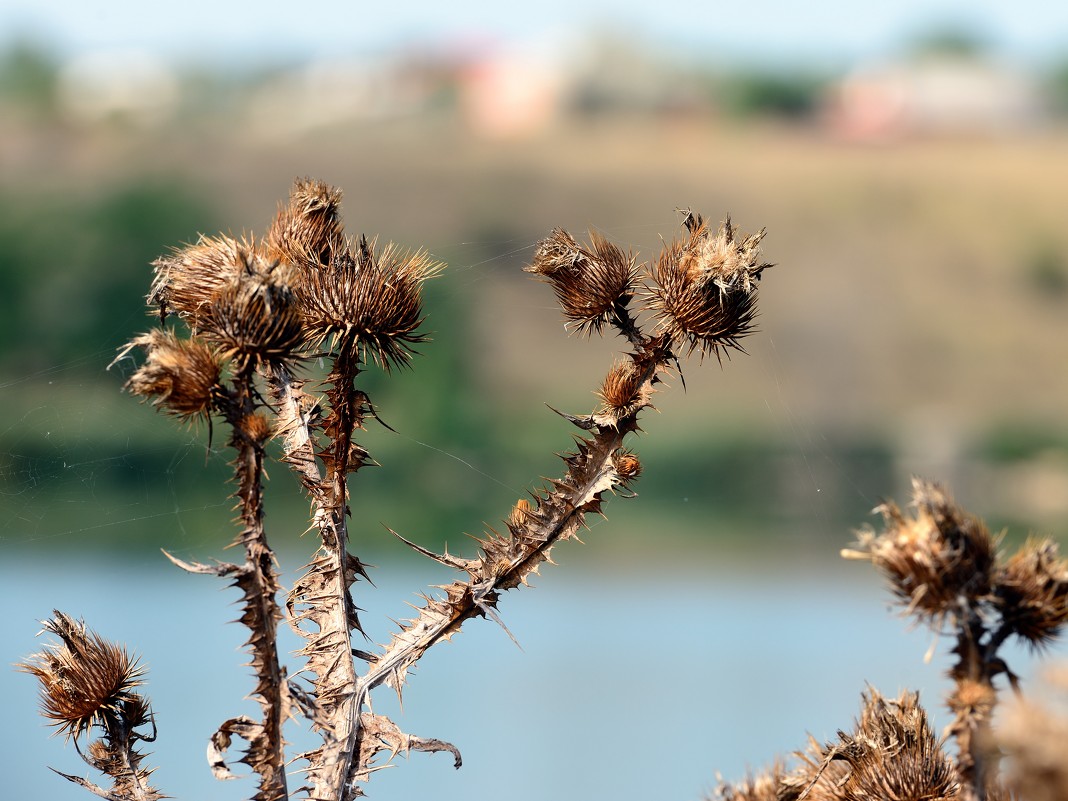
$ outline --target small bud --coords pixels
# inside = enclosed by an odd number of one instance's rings
[[[510,530],[515,530],[520,528],[527,522],[530,517],[532,506],[528,500],[520,498],[512,509],[506,522]]]
[[[652,271],[652,282],[646,300],[646,306],[657,318],[658,329],[672,342],[686,342],[690,353],[698,349],[704,354],[714,353],[718,358],[724,349],[740,349],[739,340],[752,332],[756,308],[756,281],[770,264],[759,262],[760,254],[759,243],[765,234],[763,230],[738,242],[729,217],[715,236],[711,235],[707,225],[699,215],[688,214],[684,223],[690,234],[688,242],[675,242],[665,247]]]
[[[532,263],[525,270],[541,277],[551,285],[566,317],[584,333],[600,332],[604,324],[611,321],[617,307],[624,307],[634,295],[637,272],[634,256],[626,253],[596,232],[590,232],[591,246],[581,247],[568,232],[558,228],[536,246]]]
[[[643,376],[633,359],[623,359],[616,361],[607,375],[598,394],[603,403],[602,413],[618,419],[635,412],[648,405],[652,390],[648,383],[643,380]]]
[[[622,485],[626,486],[639,477],[642,470],[642,466],[637,456],[631,452],[626,450],[622,450],[613,457],[613,464]]]

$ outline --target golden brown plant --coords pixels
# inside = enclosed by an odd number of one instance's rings
[[[143,755],[135,748],[138,741],[151,741],[156,737],[137,730],[153,724],[148,699],[134,691],[140,686],[144,671],[126,650],[87,630],[85,625],[56,610],[51,619],[44,622],[44,630],[58,636],[61,642],[51,644],[18,666],[20,670],[35,675],[39,682],[42,714],[67,738],[73,739],[76,745],[94,729],[99,729],[103,736],[90,742],[87,753],[79,752],[88,765],[108,776],[114,785],[107,791],[86,779],[66,774],[59,774],[101,797],[137,801],[152,801],[163,797],[147,783],[152,770],[141,766]]]
[[[688,242],[674,242],[662,252],[652,272],[646,302],[657,318],[658,329],[672,342],[684,343],[689,351],[699,350],[703,355],[714,354],[719,358],[730,349],[741,349],[739,340],[751,332],[756,311],[755,296],[756,282],[771,264],[762,262],[759,245],[765,234],[764,230],[738,241],[731,220],[727,218],[717,234],[712,235],[702,216],[687,212],[684,223],[690,235]]]
[[[597,233],[585,247],[560,228],[537,246],[529,270],[551,285],[570,326],[587,335],[614,327],[630,345],[599,386],[600,407],[587,415],[560,414],[580,430],[575,451],[563,455],[564,473],[516,503],[500,531],[488,527],[473,557],[434,553],[403,538],[415,550],[459,572],[458,578],[431,594],[385,645],[372,652],[353,647],[353,634],[363,632],[351,589],[367,568],[350,550],[350,476],[374,459],[354,438],[376,410],[358,382],[369,365],[388,372],[407,365],[425,336],[422,287],[444,267],[423,250],[408,251],[361,236],[347,240],[340,217],[341,191],[320,181],[300,179],[262,238],[205,237],[156,261],[149,303],[157,307],[161,327],[132,339],[118,359],[145,354],[125,388],[182,419],[220,420],[228,424],[239,529],[233,543],[244,550],[244,562],[209,565],[170,559],[188,571],[228,577],[238,589],[260,718],[238,715],[225,720],[210,738],[208,761],[217,778],[230,778],[234,737],[247,743],[241,760],[259,777],[255,801],[278,801],[289,797],[282,724],[298,714],[308,718],[322,743],[294,758],[302,762],[307,796],[322,801],[347,801],[363,794],[362,785],[400,751],[450,752],[459,768],[458,749],[438,739],[410,736],[370,708],[371,692],[385,684],[400,694],[411,670],[429,648],[454,636],[466,620],[482,616],[505,626],[497,608],[504,592],[527,583],[557,543],[576,537],[590,513],[601,513],[608,492],[630,497],[643,465],[625,443],[665,373],[679,369],[676,347],[719,353],[753,330],[761,234],[736,242],[728,219],[719,235],[711,238],[701,218],[687,215],[688,242],[667,246],[654,271]],[[319,534],[319,546],[280,606],[277,569],[264,524],[264,476],[271,437],[281,438],[282,460],[293,470],[311,503],[311,527]],[[277,649],[277,625],[284,617],[303,639],[302,665],[291,680]],[[305,390],[304,364],[314,358],[330,365],[317,395]],[[115,749],[106,741],[93,747],[91,764],[107,773],[115,769]],[[100,721],[83,711],[77,723],[61,722],[75,734]],[[173,313],[184,325],[185,335],[165,326]],[[124,788],[108,798],[141,798]],[[111,687],[107,671],[93,680]]]
[[[1018,681],[998,652],[1013,634],[1034,647],[1050,643],[1068,619],[1068,562],[1058,557],[1056,545],[1048,540],[1031,540],[1006,560],[982,520],[961,509],[938,484],[913,479],[913,513],[907,514],[889,500],[876,509],[884,521],[883,531],[861,530],[855,547],[842,552],[848,558],[869,560],[884,577],[904,613],[955,639],[955,661],[948,673],[954,685],[946,701],[954,717],[943,736],[955,740],[957,756],[950,758],[944,741],[934,737],[917,694],[905,692],[895,701],[886,700],[873,688],[864,695],[864,710],[852,734],[839,731],[838,742],[822,744],[812,739],[806,752],[797,753],[798,767],[787,773],[778,762],[769,774],[733,787],[721,786],[717,799],[775,798],[779,801],[860,801],[870,799],[993,801],[1012,798],[1049,800],[1066,798],[1065,718],[1039,712],[1033,704],[1015,705],[1002,732],[995,733],[992,725],[999,689],[995,680],[1003,675],[1017,692]],[[1007,783],[998,776],[999,748],[1011,757]]]

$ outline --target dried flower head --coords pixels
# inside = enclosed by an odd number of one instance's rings
[[[615,454],[613,461],[613,465],[622,485],[626,486],[639,477],[642,470],[641,462],[635,454],[628,450],[624,449]]]
[[[211,302],[205,308],[199,320],[201,329],[206,338],[218,345],[223,359],[234,359],[239,369],[262,362],[275,363],[291,359],[304,340],[302,321],[292,284],[296,276],[294,267],[276,262],[268,262],[251,247],[240,254],[243,264],[230,283],[220,288]]]
[[[343,191],[324,182],[307,178],[295,180],[288,204],[280,209],[266,236],[265,247],[269,260],[292,264],[303,270],[316,270],[321,265],[329,265],[346,247],[339,211]]]
[[[445,266],[422,251],[400,253],[391,242],[378,255],[374,254],[374,242],[361,237],[354,253],[344,252],[328,266],[306,275],[299,289],[300,302],[309,338],[316,343],[332,337],[339,351],[359,354],[364,361],[373,361],[385,369],[406,364],[413,351],[412,346],[427,339],[416,330],[422,322],[421,288],[424,281],[438,274]]]
[[[146,354],[145,361],[126,383],[125,388],[133,394],[152,399],[153,404],[183,419],[190,419],[210,414],[221,390],[220,380],[222,365],[219,355],[213,348],[197,340],[181,340],[170,330],[157,329],[133,339],[120,353],[118,358],[122,358],[135,348],[142,348]]]
[[[632,358],[619,359],[614,363],[597,394],[601,399],[603,404],[601,413],[617,420],[634,413],[649,405],[649,401],[652,391],[650,384],[645,380],[642,372]]]
[[[764,230],[738,241],[729,217],[714,237],[701,216],[688,213],[683,223],[690,233],[687,242],[674,242],[664,248],[653,269],[646,304],[657,318],[658,329],[672,342],[685,341],[690,352],[698,349],[704,354],[714,353],[719,358],[724,349],[740,349],[739,340],[751,332],[756,311],[756,281],[770,264],[761,262],[759,244],[765,234]]]
[[[231,283],[245,266],[249,244],[221,234],[217,237],[201,236],[197,243],[180,249],[153,262],[155,273],[148,299],[149,303],[157,305],[164,319],[171,310],[188,322],[193,329],[197,329],[200,315],[222,289]]]
[[[1011,557],[996,575],[994,591],[995,601],[1004,622],[1016,634],[1036,647],[1048,644],[1059,635],[1061,629],[1068,620],[1068,560],[1058,558],[1058,546],[1054,541],[1047,540],[1030,540],[1015,554]]]
[[[532,263],[524,269],[539,276],[551,285],[566,317],[583,333],[600,332],[604,324],[610,322],[618,309],[626,306],[634,294],[637,271],[633,254],[626,253],[596,232],[590,232],[591,245],[583,247],[567,232],[558,228],[536,246]]]
[[[743,781],[733,784],[721,782],[712,795],[708,796],[708,801],[784,801],[781,792],[785,775],[785,768],[781,761],[776,761],[768,771],[756,776],[749,775]]]
[[[924,799],[931,801],[955,799],[959,797],[960,783],[955,768],[932,731],[916,693],[905,692],[896,700],[886,700],[872,688],[863,694],[864,708],[853,733],[838,732],[838,743],[829,743],[804,755],[805,769],[789,780],[788,785],[805,785],[802,795],[812,801],[848,801],[863,799]],[[849,770],[827,770],[834,763],[845,763]]]
[[[124,649],[86,630],[84,623],[78,622],[58,611],[54,611],[54,619],[43,622],[45,631],[58,635],[63,643],[50,645],[18,666],[21,671],[35,675],[40,683],[40,700],[43,716],[67,738],[78,738],[96,724],[106,725],[107,720],[122,716],[132,727],[145,722],[150,714],[144,699],[132,691],[139,686],[144,671]],[[131,721],[126,711],[137,713],[140,722]]]
[[[887,502],[876,509],[883,515],[885,530],[880,536],[869,530],[859,533],[858,549],[842,551],[847,558],[868,558],[888,579],[892,589],[909,612],[934,622],[957,615],[962,598],[974,604],[988,596],[991,590],[991,578],[996,562],[996,542],[981,520],[967,513],[955,504],[939,485],[913,478],[913,504],[917,513],[908,519],[894,503]]]

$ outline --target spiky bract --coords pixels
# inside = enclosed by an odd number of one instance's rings
[[[1006,624],[1016,634],[1034,646],[1046,645],[1058,636],[1068,617],[1068,560],[1058,557],[1058,545],[1050,540],[1029,540],[1016,554],[1009,558],[997,575],[995,590],[995,602]]]
[[[249,252],[242,271],[228,284],[220,288],[200,319],[200,324],[205,337],[218,345],[224,358],[233,359],[238,370],[264,362],[282,362],[293,358],[303,343],[303,325],[293,286],[297,276],[293,267],[277,262],[267,262],[258,254]]]
[[[868,558],[886,576],[894,593],[909,612],[931,622],[937,622],[959,614],[962,600],[974,604],[988,596],[997,554],[997,543],[981,520],[959,508],[939,485],[913,478],[913,496],[914,516],[907,518],[893,502],[886,502],[876,509],[884,518],[884,532],[878,535],[870,530],[859,532],[858,549],[843,552],[847,557]]]
[[[214,348],[198,340],[182,340],[171,330],[155,329],[132,340],[120,354],[120,358],[136,347],[142,348],[146,355],[145,361],[126,383],[125,388],[132,393],[152,400],[153,405],[160,407],[182,419],[192,419],[210,414],[222,390],[220,383],[222,364],[219,354]]]
[[[737,241],[729,216],[714,237],[699,215],[688,214],[684,222],[690,234],[686,242],[675,241],[663,249],[653,269],[646,304],[656,317],[658,330],[671,342],[683,343],[691,353],[695,350],[718,357],[727,349],[740,349],[740,339],[752,332],[756,309],[756,281],[770,264],[761,262],[759,245],[765,230]]]
[[[340,352],[354,354],[358,352],[364,361],[373,361],[385,369],[406,364],[413,353],[413,345],[427,339],[417,330],[422,321],[421,289],[424,281],[438,274],[444,266],[424,251],[400,252],[391,242],[376,255],[374,242],[361,237],[354,253],[345,252],[321,269],[306,275],[300,289],[300,299],[309,338],[316,343],[331,338]]]
[[[566,317],[583,333],[598,332],[614,317],[618,309],[626,306],[634,294],[637,271],[634,257],[610,242],[597,232],[590,232],[591,245],[583,247],[565,230],[557,228],[536,246],[532,263],[524,269],[541,277],[551,285]]]
[[[810,767],[815,764],[825,767],[833,761],[849,766],[846,775],[841,777],[826,773],[816,777],[808,797],[813,801],[858,801],[877,798],[891,801],[957,799],[961,787],[954,766],[931,729],[917,693],[905,692],[896,700],[886,700],[873,688],[863,695],[864,709],[853,733],[839,732],[838,743],[829,743],[810,757]]]
[[[296,181],[290,195],[288,204],[280,209],[265,238],[265,249],[270,259],[288,263],[307,271],[331,264],[335,256],[344,251],[345,241],[339,212],[342,190],[318,180],[303,178]]]
[[[175,312],[195,330],[199,327],[200,316],[221,289],[231,283],[240,273],[247,261],[251,248],[249,244],[225,235],[215,237],[201,236],[197,243],[178,249],[172,255],[161,257],[153,262],[155,273],[148,300],[159,307],[161,317],[166,317],[168,313]]]
[[[150,716],[146,701],[133,690],[141,684],[140,679],[144,671],[125,649],[107,641],[63,613],[55,610],[53,619],[44,622],[45,631],[58,635],[62,641],[31,656],[28,661],[17,666],[23,671],[35,675],[40,683],[40,703],[43,716],[67,738],[77,739],[97,724],[105,726],[109,718],[128,717],[130,726],[143,725]]]

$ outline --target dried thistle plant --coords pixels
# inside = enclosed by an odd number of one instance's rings
[[[883,531],[860,530],[856,546],[841,552],[846,558],[870,560],[887,581],[892,594],[905,613],[942,635],[953,636],[955,661],[948,672],[953,685],[947,700],[953,719],[940,739],[933,734],[917,694],[905,692],[895,701],[887,701],[872,687],[865,694],[862,715],[851,735],[840,731],[837,743],[813,742],[797,756],[798,766],[789,772],[778,762],[769,773],[734,786],[722,785],[716,799],[776,798],[780,801],[858,801],[876,798],[981,801],[1064,798],[1065,719],[1018,700],[1000,733],[993,730],[993,718],[998,699],[997,677],[1004,675],[1019,697],[1019,682],[998,651],[1013,636],[1038,649],[1056,639],[1068,618],[1068,561],[1058,557],[1056,544],[1049,540],[1030,540],[1007,559],[982,520],[960,508],[939,484],[913,479],[912,515],[889,501],[874,510],[883,517]],[[1013,759],[1007,782],[999,775],[998,764],[1003,751]],[[956,742],[956,758],[951,758],[946,749],[950,738]]]
[[[1003,674],[1013,688],[1019,690],[1017,677],[998,653],[1002,646],[1012,635],[1037,648],[1054,640],[1068,618],[1068,561],[1058,558],[1055,542],[1029,540],[1009,559],[999,553],[998,542],[979,519],[960,508],[938,484],[913,479],[913,516],[907,516],[891,501],[876,509],[883,515],[884,531],[878,534],[870,529],[860,532],[857,548],[843,551],[845,557],[867,559],[883,574],[904,610],[939,633],[954,636],[956,661],[948,673],[955,685],[947,700],[954,718],[948,730],[958,743],[957,764],[966,798],[985,798],[996,777],[996,756],[991,749],[993,712],[998,699],[995,679]]]
[[[241,759],[258,777],[257,801],[279,801],[298,791],[321,801],[348,801],[363,794],[362,785],[400,751],[450,752],[459,768],[460,752],[448,742],[405,734],[388,718],[370,710],[371,692],[384,684],[401,694],[410,671],[428,649],[456,634],[466,620],[482,616],[505,626],[497,608],[503,592],[527,583],[557,543],[576,537],[589,513],[601,513],[607,492],[629,495],[643,468],[639,459],[625,444],[665,374],[679,369],[678,349],[721,355],[753,330],[757,280],[768,265],[758,259],[762,233],[737,240],[729,219],[713,237],[700,216],[685,215],[686,241],[667,245],[653,268],[594,233],[586,246],[559,228],[537,245],[529,270],[550,284],[572,329],[589,336],[614,327],[630,345],[599,386],[600,407],[586,415],[559,414],[581,430],[574,452],[563,455],[565,473],[518,501],[504,518],[503,531],[487,528],[473,557],[434,553],[400,535],[410,547],[461,574],[437,593],[423,595],[423,605],[376,651],[353,648],[353,634],[363,632],[351,588],[368,570],[350,548],[348,478],[374,459],[354,438],[376,411],[358,379],[370,365],[386,372],[409,365],[423,334],[422,285],[444,267],[422,250],[403,250],[364,236],[346,238],[340,216],[341,191],[320,181],[300,179],[262,238],[204,237],[157,260],[149,298],[162,327],[133,338],[116,361],[144,353],[125,388],[183,421],[221,421],[228,424],[239,529],[234,544],[244,549],[244,562],[209,565],[170,559],[188,571],[228,577],[241,592],[241,623],[246,629],[261,717],[235,716],[224,721],[210,739],[209,762],[217,778],[232,778],[229,752],[235,736],[248,744]],[[263,521],[263,484],[268,442],[275,437],[311,503],[311,528],[319,533],[318,547],[280,605],[277,569]],[[293,716],[305,715],[322,738],[320,746],[291,758],[284,753],[283,723]],[[276,627],[284,618],[304,640],[300,669],[290,674],[280,662]],[[125,750],[137,788],[127,782],[104,797],[120,800],[155,797],[142,794],[138,762]],[[306,390],[305,362],[326,359],[330,368],[315,393]],[[113,749],[108,740],[91,752],[91,764],[114,777]],[[57,667],[42,657],[28,664],[46,689]],[[59,719],[74,736],[103,720],[83,711],[75,722]],[[291,791],[284,770],[291,760],[303,762],[304,786]],[[107,701],[134,714],[140,701]],[[166,325],[176,316],[188,334]],[[105,673],[92,681],[111,687]]]
[[[89,743],[86,752],[78,751],[85,763],[112,779],[112,788],[105,789],[87,779],[64,773],[59,774],[105,799],[131,799],[137,801],[152,801],[164,797],[147,783],[152,770],[142,766],[143,755],[136,748],[138,742],[155,740],[154,722],[147,698],[135,691],[142,683],[144,669],[124,649],[87,630],[85,625],[56,610],[52,618],[44,622],[44,631],[59,636],[60,643],[53,643],[16,667],[35,676],[39,680],[41,711],[46,720],[75,745],[95,729],[101,730],[101,737]],[[152,727],[152,734],[144,733],[144,727]]]

